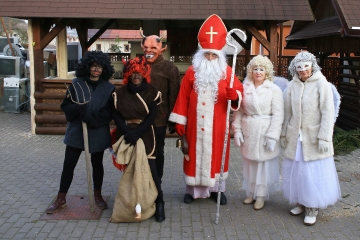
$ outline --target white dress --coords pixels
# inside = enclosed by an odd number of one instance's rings
[[[278,157],[267,161],[259,162],[253,160],[249,160],[243,157],[242,156],[243,176],[243,182],[242,187],[246,192],[246,197],[252,196],[255,200],[257,196],[260,197],[264,197],[267,201],[269,198],[269,196],[278,191],[280,191],[279,172]]]
[[[299,139],[297,144],[295,160],[284,159],[282,167],[282,191],[285,198],[292,204],[299,203],[307,207],[324,209],[330,205],[334,205],[336,201],[341,199],[341,191],[333,156],[318,160],[304,161],[302,143]]]

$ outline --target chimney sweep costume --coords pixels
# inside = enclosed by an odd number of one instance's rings
[[[58,195],[56,199],[46,211],[49,215],[66,206],[66,201],[65,197],[71,184],[73,178],[73,174],[81,153],[84,149],[84,143],[82,126],[82,122],[87,123],[89,149],[93,172],[93,176],[94,196],[96,205],[101,209],[107,209],[107,204],[103,199],[101,195],[101,190],[104,176],[103,159],[104,150],[108,148],[111,144],[109,123],[112,119],[113,103],[112,94],[115,88],[108,80],[114,72],[114,70],[109,58],[106,54],[96,51],[90,51],[80,60],[76,68],[76,77],[71,85],[66,92],[66,96],[61,105],[61,109],[65,114],[68,123],[64,141],[66,145],[65,156]],[[83,89],[84,95],[76,93],[75,88],[79,92]],[[84,102],[84,100],[89,101],[85,104],[78,104],[74,102]],[[85,99],[80,98],[85,97]]]

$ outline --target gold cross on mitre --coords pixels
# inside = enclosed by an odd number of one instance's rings
[[[218,34],[218,32],[213,32],[213,26],[210,26],[210,32],[206,32],[207,35],[210,35],[210,43],[213,43],[213,36],[214,34]]]

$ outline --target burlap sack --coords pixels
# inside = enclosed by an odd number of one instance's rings
[[[143,221],[153,216],[155,212],[155,201],[158,193],[155,184],[153,180],[148,162],[143,141],[139,139],[135,146],[131,146],[124,141],[123,136],[112,146],[117,156],[116,162],[120,164],[128,164],[120,180],[117,193],[115,199],[112,216],[109,220],[111,222],[136,222]],[[141,218],[136,218],[135,205],[140,204],[142,210],[141,213]]]

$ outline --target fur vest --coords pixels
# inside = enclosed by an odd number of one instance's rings
[[[157,114],[154,125],[157,127],[166,126],[168,123],[168,119],[171,112],[175,104],[176,99],[180,88],[180,77],[178,69],[173,62],[164,59],[163,55],[159,55],[157,59],[151,64],[151,84],[155,86],[162,94],[162,103],[158,107]]]
[[[116,90],[114,94],[115,103],[115,107],[125,121],[128,120],[139,119],[144,121],[149,113],[149,107],[153,101],[161,102],[161,94],[153,85],[149,84],[146,90],[135,94],[129,91],[127,85],[125,85]],[[151,124],[151,127],[144,133],[142,137],[148,158],[156,159],[156,150],[155,134],[153,124]],[[135,129],[140,125],[133,123],[129,123],[128,125],[131,130]],[[123,134],[119,128],[117,132],[118,137],[122,136]],[[159,107],[161,104],[157,106]]]
[[[316,160],[326,158],[331,156],[334,154],[333,149],[332,139],[334,123],[334,109],[333,94],[331,88],[326,79],[320,71],[319,71],[303,82],[296,76],[294,78],[290,83],[285,93],[285,116],[281,136],[286,136],[287,144],[284,153],[284,157],[291,159],[295,158],[296,149],[300,131],[301,131],[304,161]],[[330,148],[328,152],[324,153],[320,153],[318,150],[318,140],[321,139],[329,142]]]

